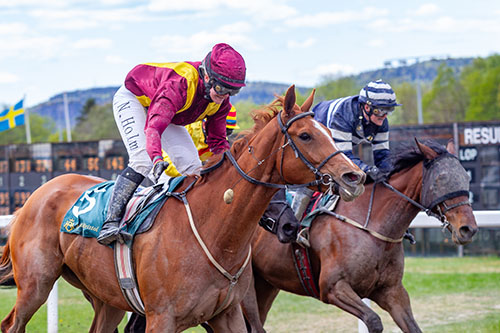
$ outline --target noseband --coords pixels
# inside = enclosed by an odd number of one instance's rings
[[[281,116],[281,110],[277,117],[281,131],[284,135],[286,142],[262,160],[258,161],[257,166],[248,172],[243,171],[229,150],[225,151],[224,153],[228,158],[242,177],[243,178],[251,183],[273,188],[281,188],[294,189],[312,186],[328,185],[331,187],[338,185],[330,174],[320,172],[319,170],[332,158],[341,152],[340,150],[334,152],[328,156],[316,167],[303,155],[294,142],[288,132],[288,130],[292,123],[302,118],[309,116],[313,116],[314,112],[306,112],[298,114],[293,117],[284,125]],[[289,145],[291,146],[296,156],[313,172],[316,177],[316,180],[305,184],[280,184],[264,182],[256,179],[250,176],[249,173],[259,166],[263,164],[265,160],[282,149],[280,175],[283,180],[282,172],[284,153],[284,148]],[[251,146],[248,151],[252,152]]]
[[[272,233],[273,234],[277,234],[278,226],[279,226],[279,222],[286,209],[289,207],[288,202],[285,200],[272,200],[269,205],[276,204],[281,204],[282,206],[278,215],[275,217],[268,216],[267,210],[264,214],[259,221],[259,225],[263,227],[266,230]]]

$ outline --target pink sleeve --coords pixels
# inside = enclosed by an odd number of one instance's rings
[[[206,142],[209,147],[211,152],[215,154],[219,154],[230,148],[229,144],[227,140],[226,133],[226,118],[230,110],[229,100],[226,100],[221,106],[219,110],[213,115],[207,118],[206,125],[206,129],[207,135]]]
[[[159,93],[154,98],[151,103],[147,112],[147,116],[145,128],[146,142],[146,150],[152,161],[155,156],[162,156],[161,136],[167,127],[171,122],[177,111],[181,109],[185,102],[187,89],[183,89],[181,84],[178,81],[177,84],[163,85],[158,88]]]

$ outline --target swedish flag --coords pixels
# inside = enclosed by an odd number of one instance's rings
[[[23,105],[24,99],[23,99],[10,108],[0,112],[0,132],[25,124],[25,116],[24,109]]]

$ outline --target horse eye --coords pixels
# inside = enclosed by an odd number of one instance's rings
[[[307,133],[301,133],[300,135],[299,133],[299,138],[304,141],[308,141],[311,140],[311,136]]]

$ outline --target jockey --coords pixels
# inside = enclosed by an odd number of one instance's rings
[[[206,161],[209,157],[213,155],[206,143],[206,139],[204,125],[204,121],[198,121],[185,126],[195,145],[198,151],[199,158],[202,162]],[[168,155],[163,149],[162,152],[163,159],[169,163],[168,167],[162,175],[159,182],[166,182],[169,178],[181,176],[181,175],[178,171]],[[231,105],[231,108],[228,115],[226,119],[226,135],[229,137],[232,133],[234,129],[240,129],[236,122],[236,111],[235,107]]]
[[[359,95],[340,98],[338,99],[320,102],[311,110],[315,113],[314,118],[329,128],[338,148],[376,182],[385,181],[386,174],[391,168],[389,156],[389,125],[387,117],[393,112],[396,106],[402,106],[396,102],[396,95],[391,86],[381,80],[370,82],[360,90]],[[371,166],[364,162],[353,154],[353,147],[365,142],[371,144],[375,166]],[[314,191],[308,189],[304,191],[298,191],[292,207],[296,210],[305,197],[310,198]]]
[[[136,66],[127,75],[124,85],[119,88],[113,99],[113,111],[116,122],[129,156],[128,166],[118,177],[108,205],[107,216],[98,238],[99,243],[107,245],[119,238],[123,240],[127,235],[120,233],[119,225],[127,203],[141,182],[150,173],[155,182],[168,166],[168,162],[162,160],[162,147],[166,151],[181,174],[200,174],[201,164],[197,150],[187,130],[184,126],[206,118],[207,145],[212,153],[219,154],[230,148],[226,136],[226,118],[230,110],[229,96],[235,96],[245,84],[246,67],[243,57],[228,44],[221,43],[215,45],[202,62],[147,63]]]

